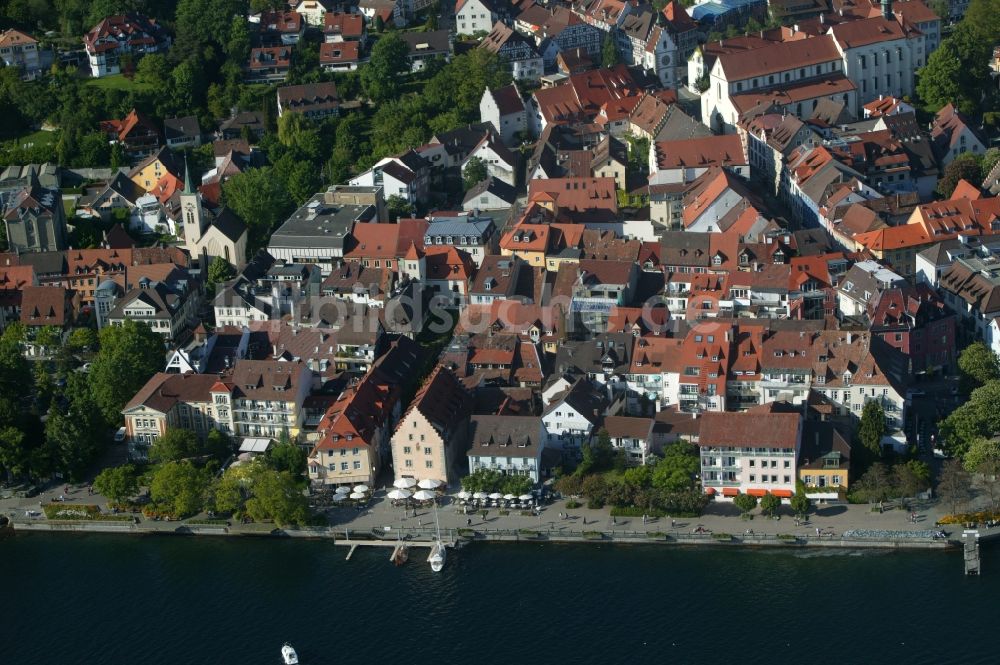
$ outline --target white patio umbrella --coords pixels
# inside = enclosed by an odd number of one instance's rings
[[[412,478],[399,478],[394,481],[393,486],[397,488],[404,489],[408,489],[412,487],[417,484],[416,480]]]
[[[492,500],[499,500],[503,498],[502,494],[498,492],[495,492],[488,495],[488,498]]]
[[[369,486],[362,484],[354,486],[353,492],[358,493],[365,493],[369,491]]]
[[[428,479],[424,478],[417,485],[422,489],[426,489],[428,490],[435,489],[441,485],[441,481],[432,479]]]
[[[361,492],[354,492],[349,495],[351,499],[363,499],[366,497],[365,493]]]
[[[396,500],[401,500],[410,498],[412,494],[409,490],[400,488],[398,488],[388,492],[387,496],[391,499]]]
[[[531,495],[529,494],[525,494],[520,496],[517,498],[521,501],[529,501],[535,498]]]
[[[413,494],[413,498],[417,500],[422,501],[430,500],[435,498],[435,493],[429,490],[422,489]]]
[[[484,492],[476,492],[473,496],[474,499],[482,500],[483,499],[487,499],[488,495]]]
[[[513,500],[517,497],[516,496],[508,493],[503,496],[503,499],[508,501]]]
[[[347,494],[335,493],[331,498],[332,501],[336,502],[340,502],[346,499],[347,498]]]
[[[465,500],[469,499],[472,495],[468,492],[464,490],[462,490],[456,495],[460,499]]]
[[[352,489],[348,486],[341,486],[336,488],[336,493],[345,495],[350,493]]]

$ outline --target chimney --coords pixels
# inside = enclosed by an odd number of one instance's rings
[[[892,0],[881,0],[881,5],[882,13],[883,17],[887,20],[893,20]]]

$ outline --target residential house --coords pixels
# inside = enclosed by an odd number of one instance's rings
[[[916,373],[937,369],[949,374],[954,366],[957,345],[955,316],[927,283],[880,290],[876,297],[869,301],[868,320],[871,333],[880,337],[889,345],[899,349],[910,359],[912,371]]]
[[[497,471],[504,475],[528,476],[536,484],[544,480],[545,435],[541,419],[537,416],[493,415],[474,415],[469,420],[469,435],[470,447],[467,452],[469,473],[473,474],[481,470]]]
[[[583,224],[617,221],[618,215],[618,205],[615,179],[611,177],[595,178],[570,178],[533,179],[528,184],[528,204],[536,203],[547,210],[560,221]]]
[[[382,187],[386,201],[393,196],[399,196],[411,205],[418,205],[426,201],[429,193],[430,165],[427,160],[412,150],[396,156],[383,158],[368,170],[351,179],[348,183],[353,186]]]
[[[37,178],[33,177],[30,184],[7,200],[3,213],[8,247],[15,252],[42,252],[64,250],[68,245],[68,236],[65,213],[60,190],[42,187]]]
[[[312,373],[301,361],[249,360],[236,360],[233,367],[218,374],[179,374],[159,373],[153,376],[123,409],[130,456],[137,459],[145,459],[150,445],[173,428],[185,428],[203,439],[213,428],[237,437],[278,437],[283,431],[293,438],[299,434],[303,419],[303,404],[312,386]]]
[[[155,21],[141,14],[131,13],[106,17],[90,30],[83,39],[91,73],[94,78],[121,73],[121,58],[126,55],[137,58],[145,54],[165,51],[170,46],[171,38],[164,28]]]
[[[329,13],[334,12],[339,3],[329,0],[297,0],[288,5],[301,16],[308,26],[319,27],[325,25],[325,16]]]
[[[850,471],[851,449],[850,441],[834,423],[823,421],[805,421],[803,428],[802,444],[799,451],[797,467],[800,481],[805,485],[807,496],[821,502],[828,500],[842,500],[840,493],[850,487]]]
[[[596,432],[597,426],[601,423],[607,403],[607,398],[603,391],[588,380],[582,377],[575,380],[568,388],[551,395],[543,412],[542,421],[546,437],[546,446],[559,450],[568,458],[578,458],[583,444],[588,443]]]
[[[417,480],[430,479],[452,484],[465,463],[469,416],[471,412],[472,397],[452,371],[439,365],[424,382],[400,420],[391,439],[393,467],[397,478],[408,477]]]
[[[363,46],[367,41],[368,36],[364,16],[360,14],[340,12],[327,12],[322,20],[324,40],[325,43],[333,43],[356,42]]]
[[[315,120],[339,115],[340,100],[334,82],[319,83],[280,87],[277,91],[277,105],[279,118],[285,113],[297,113],[309,119]]]
[[[958,156],[967,152],[977,155],[982,155],[986,148],[984,139],[978,130],[967,117],[955,108],[952,104],[948,104],[937,112],[933,121],[930,135],[935,153],[942,166],[946,166]]]
[[[6,67],[11,67],[19,69],[25,78],[33,79],[40,74],[42,68],[38,41],[25,32],[11,28],[0,31],[0,59]]]
[[[500,180],[513,187],[517,185],[519,160],[516,154],[507,148],[501,140],[499,133],[494,131],[491,125],[485,135],[462,162],[460,167],[463,176],[472,158],[480,159],[485,165],[489,176]]]
[[[528,131],[529,126],[525,104],[516,86],[512,84],[492,91],[488,87],[484,92],[480,104],[480,119],[482,123],[491,123],[505,144],[512,145],[516,143],[519,135]]]
[[[474,35],[478,33],[489,33],[497,22],[499,17],[490,0],[458,0],[455,7],[455,13],[456,29],[459,34],[468,35]]]
[[[481,41],[478,47],[494,53],[508,67],[514,80],[537,82],[544,73],[544,63],[533,42],[526,37],[499,21],[487,29],[490,33]],[[469,0],[465,3],[481,4],[484,0]]]
[[[252,138],[260,139],[266,131],[265,117],[263,112],[257,111],[239,111],[220,124],[218,134],[221,139],[228,141],[232,141],[244,139],[244,135],[249,134]],[[246,155],[250,154],[249,145],[240,146],[239,152]],[[230,152],[226,148],[222,154]],[[216,154],[217,160],[220,155]]]
[[[515,188],[503,181],[491,176],[474,186],[465,194],[462,207],[466,212],[485,211],[506,211],[512,209],[517,199]]]
[[[125,293],[108,315],[109,325],[122,326],[126,320],[142,322],[149,326],[153,331],[162,335],[167,342],[175,342],[181,334],[195,321],[201,295],[200,288],[189,279],[179,280],[170,283],[158,282],[145,279],[139,281],[138,286]]]
[[[654,419],[649,418],[622,416],[606,416],[603,425],[603,430],[607,432],[614,447],[624,451],[627,463],[635,465],[644,465],[652,451]]]
[[[259,37],[261,45],[269,47],[278,46],[292,46],[298,43],[305,33],[306,23],[302,16],[296,11],[265,11],[259,15]]]
[[[321,68],[326,72],[347,72],[356,70],[361,62],[361,51],[360,42],[352,41],[344,41],[340,42],[325,42],[320,45],[319,59]]]
[[[873,260],[856,262],[848,271],[842,280],[838,288],[838,310],[841,316],[852,317],[860,317],[866,315],[870,303],[880,290],[902,286],[906,283],[903,277]]]
[[[424,70],[428,65],[430,61],[436,58],[441,58],[446,61],[450,61],[452,52],[452,41],[451,34],[447,29],[421,32],[404,32],[401,36],[408,48],[407,60],[409,63],[411,72],[418,72]]]
[[[701,454],[701,475],[703,491],[719,500],[730,500],[740,493],[760,497],[769,494],[788,501],[795,492],[798,478],[797,463],[802,445],[802,417],[798,413],[768,412],[723,413],[704,413],[701,417],[697,444]]]
[[[256,47],[251,50],[249,61],[245,68],[244,75],[244,81],[248,83],[268,83],[283,82],[288,76],[291,66],[291,54],[292,48],[288,46],[273,46],[271,47]]]
[[[101,131],[105,133],[110,142],[121,144],[126,155],[132,159],[140,159],[156,152],[161,145],[161,139],[158,127],[149,117],[133,108],[123,120],[111,120],[101,121],[100,126]]]
[[[447,246],[454,247],[469,255],[477,268],[481,266],[485,257],[496,245],[497,228],[492,219],[488,217],[480,217],[474,214],[464,213],[456,216],[431,216],[424,234],[423,243],[425,251],[429,251],[432,247]]]
[[[166,146],[171,149],[197,147],[201,146],[201,130],[196,116],[187,116],[176,118],[168,118],[164,120],[164,134]]]

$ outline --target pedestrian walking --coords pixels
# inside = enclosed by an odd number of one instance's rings
[[[646,516],[644,513],[642,516],[642,522],[645,527],[646,524]]]
[[[470,517],[468,520],[467,518],[467,526],[471,527],[472,521]]]
[[[821,536],[820,535],[820,529],[819,527],[815,527],[817,528],[815,529],[817,537]]]
[[[422,527],[422,520],[418,519],[418,527]]]
[[[672,528],[675,527],[675,520],[673,519],[671,519],[671,526]]]

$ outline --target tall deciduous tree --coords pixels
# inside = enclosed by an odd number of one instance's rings
[[[135,469],[131,464],[114,467],[110,467],[103,470],[94,478],[93,485],[95,491],[117,504],[122,504],[138,493],[138,482]]]
[[[399,77],[408,70],[407,61],[408,47],[401,37],[391,33],[380,38],[372,48],[369,61],[361,71],[361,82],[366,95],[375,102],[386,101],[397,97],[399,93]]]
[[[937,487],[938,494],[949,507],[952,514],[958,513],[960,507],[964,505],[972,496],[971,485],[971,477],[962,466],[962,462],[957,459],[949,459],[942,466]]]
[[[990,381],[1000,379],[1000,359],[983,341],[976,341],[965,348],[958,357],[958,366],[962,375],[964,391],[970,391],[983,385]]]
[[[619,57],[616,47],[614,35],[609,31],[604,38],[602,46],[602,67],[609,68],[613,67],[619,63]]]
[[[939,424],[940,439],[945,449],[952,455],[959,458],[963,457],[974,441],[979,438],[991,438],[1000,432],[1000,409],[996,408],[1000,401],[1000,381],[991,381],[972,392],[967,401],[956,409]]]
[[[980,157],[971,153],[966,153],[957,157],[945,167],[944,172],[937,185],[936,191],[944,197],[950,197],[960,180],[965,180],[977,186],[982,181]]]
[[[101,348],[93,362],[89,377],[94,398],[106,422],[112,424],[120,421],[122,408],[155,373],[163,369],[165,361],[164,339],[143,323],[127,319],[122,326],[108,326],[101,330],[99,335]]]
[[[773,516],[779,509],[781,505],[781,499],[770,493],[767,493],[760,501],[760,505],[762,512],[766,515]]]
[[[753,511],[757,504],[757,497],[747,494],[739,493],[733,500],[734,505],[745,515]]]
[[[150,494],[153,501],[165,510],[178,517],[185,517],[199,512],[205,504],[212,477],[207,470],[196,467],[189,460],[180,462],[168,462],[162,465],[155,471],[150,486]]]
[[[201,450],[201,445],[194,432],[182,428],[172,427],[164,434],[156,439],[149,450],[149,456],[152,461],[157,462],[179,461],[196,455]]]
[[[466,163],[463,173],[463,179],[465,190],[468,191],[488,177],[488,171],[487,166],[484,160],[478,157],[472,157]]]
[[[223,184],[223,192],[225,203],[248,225],[248,251],[252,253],[261,247],[265,246],[272,230],[289,215],[294,206],[287,192],[275,176],[271,166],[246,171],[235,175]]]

